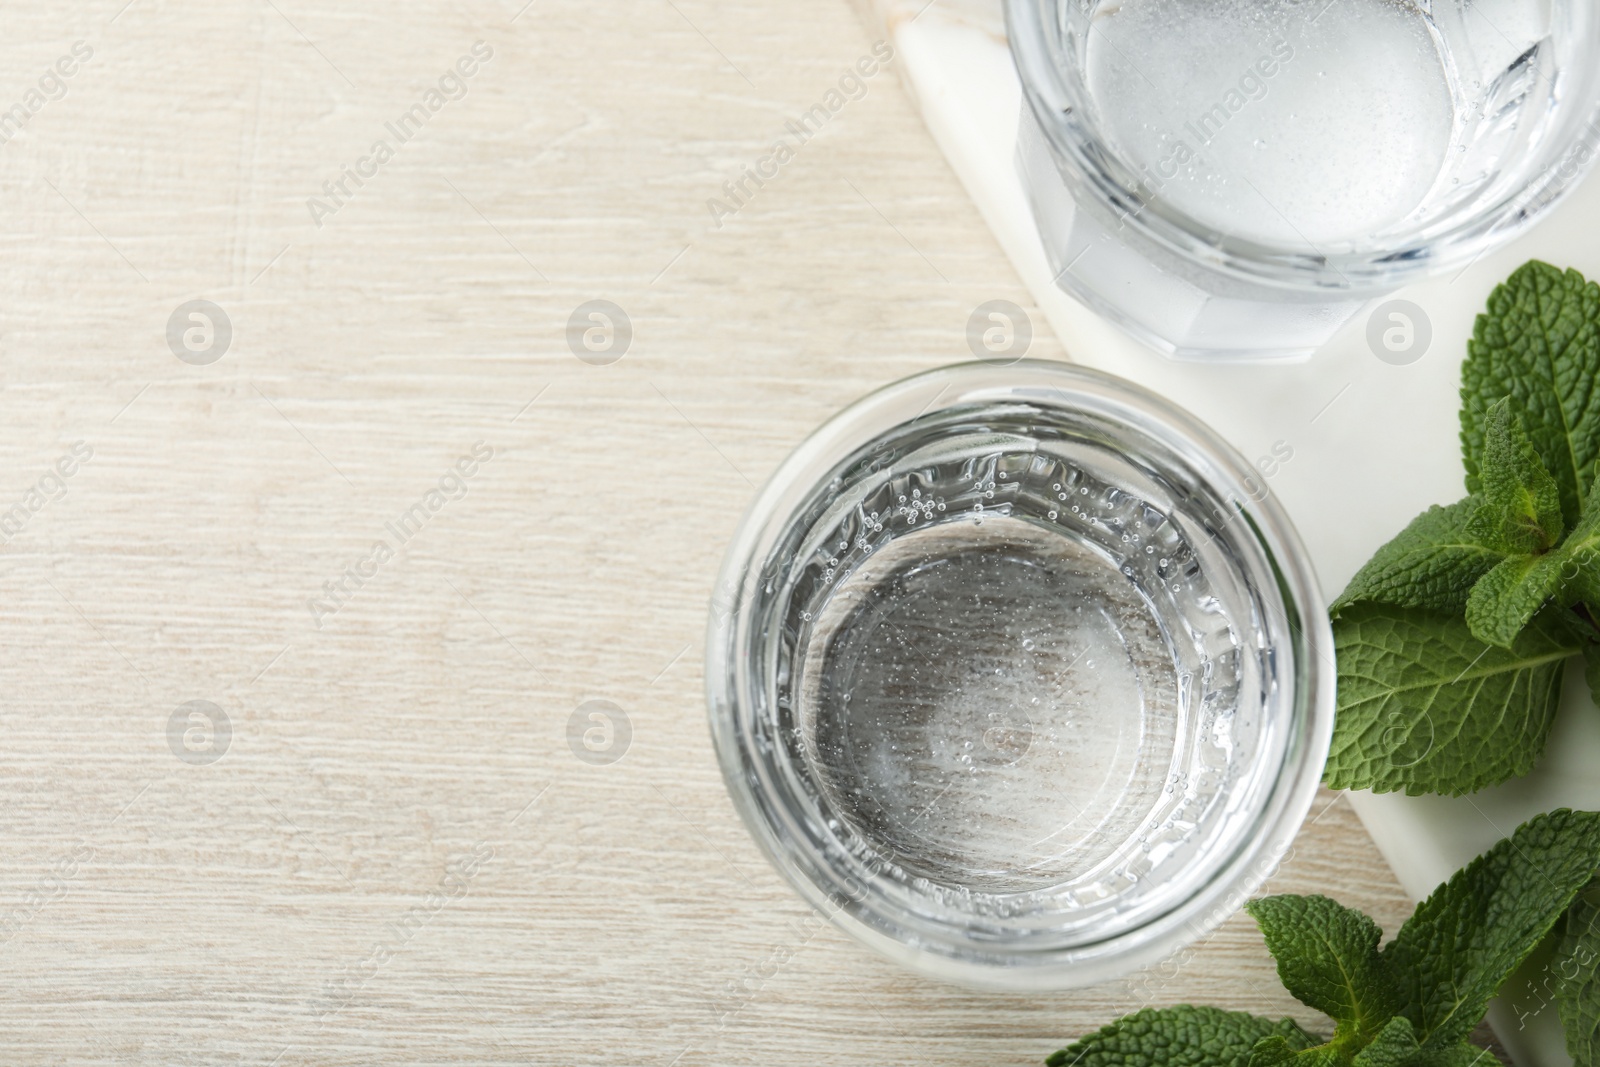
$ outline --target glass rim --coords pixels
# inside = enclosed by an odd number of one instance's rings
[[[781,463],[747,510],[726,552],[707,629],[706,687],[711,734],[726,786],[741,819],[769,861],[797,891],[834,924],[888,957],[925,974],[979,988],[1033,990],[1087,985],[1157,961],[1203,936],[1240,907],[1277,867],[1311,808],[1331,740],[1334,706],[1331,630],[1319,586],[1295,531],[1270,490],[1258,496],[1248,488],[1255,468],[1194,416],[1139,386],[1097,371],[1065,363],[1027,360],[1004,366],[980,361],[943,367],[894,382],[853,403],[815,430]],[[811,812],[788,810],[769,770],[774,758],[758,750],[749,719],[767,708],[756,700],[751,686],[762,681],[761,635],[752,632],[753,604],[773,546],[797,513],[796,509],[836,461],[918,419],[964,405],[1022,399],[1037,406],[1128,415],[1130,429],[1155,428],[1203,457],[1209,484],[1221,483],[1263,547],[1278,587],[1291,647],[1293,693],[1283,703],[1292,710],[1280,765],[1269,781],[1250,830],[1193,893],[1128,930],[1063,946],[996,943],[986,952],[952,934],[949,944],[878,910],[883,901],[869,899],[832,864],[808,852],[800,825]]]
[[[1126,180],[1140,171],[1081,116],[1086,111],[1050,54],[1050,29],[1042,14],[1063,0],[1003,0],[1007,36],[1025,100],[1062,176],[1074,193],[1085,190],[1141,241],[1179,259],[1239,281],[1296,292],[1379,293],[1424,277],[1466,266],[1524,233],[1572,193],[1600,158],[1600,92],[1582,115],[1571,118],[1573,134],[1562,141],[1555,161],[1537,171],[1528,182],[1436,234],[1410,239],[1385,249],[1327,254],[1221,234],[1160,196],[1141,193],[1144,182]],[[1584,131],[1598,142],[1573,161],[1574,147],[1584,145]]]

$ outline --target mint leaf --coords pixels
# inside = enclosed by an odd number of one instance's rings
[[[1488,411],[1500,398],[1513,397],[1529,440],[1558,486],[1563,517],[1569,526],[1577,522],[1600,455],[1600,288],[1575,271],[1561,271],[1545,263],[1532,260],[1491,293],[1486,312],[1478,318],[1463,371],[1461,437],[1469,494],[1480,491]]]
[[[1538,556],[1513,556],[1498,564],[1478,581],[1469,595],[1465,615],[1472,633],[1483,642],[1509,647],[1515,637],[1545,602],[1554,597],[1568,605],[1578,600],[1595,601],[1600,594],[1600,493],[1591,488],[1582,516],[1569,537],[1554,550]]]
[[[1261,1040],[1252,1050],[1247,1067],[1331,1067],[1348,1067],[1349,1058],[1326,1045],[1298,1050],[1295,1044],[1278,1035]]]
[[[1338,714],[1325,780],[1331,787],[1462,795],[1528,772],[1541,753],[1559,700],[1563,662],[1580,647],[1568,629],[1546,615],[1538,616],[1509,650],[1487,645],[1474,638],[1463,620],[1406,608],[1364,604],[1347,609],[1334,623]]]
[[[1377,950],[1382,931],[1370,917],[1325,897],[1280,895],[1250,902],[1245,908],[1260,926],[1285,988],[1300,1001],[1333,1018],[1338,1025],[1331,1044],[1338,1049],[1359,1049],[1375,1038],[1398,1010],[1399,994]]]
[[[1445,1049],[1437,1050],[1425,1050],[1404,1061],[1405,1067],[1499,1067],[1499,1061],[1491,1051],[1463,1043]]]
[[[1597,479],[1596,486],[1592,487],[1579,522],[1570,535],[1557,550],[1569,564],[1564,573],[1564,591],[1571,590],[1576,596],[1564,598],[1564,602],[1569,603],[1579,599],[1600,605],[1600,491],[1600,479]]]
[[[1282,1037],[1274,1036],[1262,1039],[1252,1050],[1247,1061],[1248,1067],[1287,1067],[1294,1064],[1301,1054],[1294,1046]]]
[[[1412,1026],[1407,1018],[1397,1015],[1390,1020],[1367,1047],[1354,1058],[1352,1067],[1408,1067],[1421,1051]]]
[[[1047,1067],[1248,1067],[1252,1049],[1266,1037],[1281,1037],[1296,1051],[1319,1043],[1291,1020],[1275,1022],[1240,1012],[1229,1012],[1214,1008],[1184,1006],[1161,1009],[1146,1009],[1119,1020],[1048,1057]]]
[[[1596,704],[1600,704],[1600,645],[1591,643],[1583,645],[1583,654],[1585,666],[1585,677],[1592,699]]]
[[[1557,980],[1556,995],[1569,1053],[1578,1067],[1600,1067],[1600,883],[1581,895],[1568,912],[1562,939],[1552,964]]]
[[[1463,1042],[1481,1019],[1493,993],[1557,923],[1600,865],[1600,813],[1561,810],[1531,820],[1456,874],[1418,907],[1382,954],[1397,982],[1403,1003],[1402,1012],[1412,1023],[1423,1050],[1446,1050]]]
[[[1354,1058],[1351,1067],[1498,1067],[1498,1061],[1486,1050],[1462,1043],[1439,1050],[1423,1050],[1418,1043],[1411,1023],[1404,1016],[1396,1016],[1369,1046]]]
[[[1371,1044],[1353,1059],[1351,1067],[1498,1067],[1498,1061],[1492,1053],[1463,1042],[1440,1049],[1421,1049],[1410,1021],[1403,1016],[1395,1016]]]
[[[1569,562],[1564,554],[1552,553],[1541,556],[1518,556],[1505,560],[1486,574],[1472,590],[1466,607],[1465,618],[1472,635],[1481,642],[1511,649],[1515,639],[1543,605],[1563,589],[1568,579]]]
[[[1512,413],[1508,396],[1492,405],[1484,421],[1484,444],[1479,474],[1481,504],[1468,523],[1468,532],[1479,542],[1505,553],[1543,553],[1559,541],[1565,530],[1560,491]]]
[[[1477,542],[1467,532],[1467,524],[1482,503],[1476,498],[1468,498],[1446,507],[1434,506],[1417,517],[1401,533],[1377,551],[1371,560],[1358,572],[1330,610],[1335,617],[1350,604],[1367,601],[1453,613],[1464,610],[1473,585],[1502,559],[1504,555]]]

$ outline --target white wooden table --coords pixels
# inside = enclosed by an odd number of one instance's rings
[[[812,426],[863,391],[967,354],[967,317],[985,300],[1031,303],[887,68],[878,71],[729,215],[708,206],[873,47],[849,2],[486,0],[358,6],[286,0],[185,4],[156,0],[73,2],[0,8],[0,113],[17,103],[26,121],[1,149],[0,345],[5,400],[0,432],[0,643],[0,1043],[6,1063],[511,1063],[1024,1065],[1143,1002],[1200,1001],[1317,1021],[1280,991],[1254,926],[1238,917],[1188,959],[1128,982],[1064,995],[974,995],[905,974],[816,922],[757,854],[725,798],[704,725],[700,648],[705,607],[723,547],[755,486]],[[1410,907],[1346,805],[1325,796],[1274,889],[1333,892],[1394,928]],[[566,335],[575,308],[603,298],[625,309],[633,337],[614,363],[577,359]],[[620,709],[600,760],[570,728],[579,706],[599,699]],[[195,299],[213,302],[212,328],[175,312]],[[1032,355],[1065,357],[1040,320]],[[421,129],[403,142],[388,127],[409,112]]]

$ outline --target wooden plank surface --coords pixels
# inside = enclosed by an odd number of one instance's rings
[[[1128,982],[1063,995],[975,995],[904,974],[815,921],[757,854],[726,800],[704,728],[700,647],[705,609],[722,550],[756,483],[819,420],[873,386],[968,355],[967,317],[987,299],[1030,302],[886,67],[829,97],[874,43],[848,2],[483,0],[358,6],[291,0],[74,2],[0,7],[0,108],[23,108],[0,152],[0,335],[5,403],[0,435],[0,726],[0,1045],[7,1063],[1035,1064],[1070,1038],[1144,1002],[1201,1001],[1315,1020],[1281,993],[1252,924],[1237,918],[1190,955]],[[1345,803],[1325,795],[1274,889],[1333,892],[1393,927],[1410,908]],[[633,337],[615,363],[580,361],[566,336],[574,309],[603,298],[626,310]],[[580,759],[580,705],[599,699],[620,708],[611,763]],[[737,200],[723,188],[785,137],[791,150]],[[232,328],[225,350],[200,321],[175,312],[210,300]],[[785,125],[821,103],[829,120],[802,142]],[[1042,330],[1031,354],[1066,356]]]

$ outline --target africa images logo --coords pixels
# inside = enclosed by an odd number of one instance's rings
[[[313,196],[306,200],[312,223],[322,229],[326,217],[336,214],[354,198],[356,192],[379,173],[379,169],[395,157],[397,145],[404,145],[416,136],[435,114],[441,111],[448,102],[463,99],[469,91],[469,81],[494,55],[493,47],[480,39],[472,45],[470,55],[463,55],[437,79],[436,86],[428,88],[419,99],[393,121],[384,123],[384,128],[393,139],[379,138],[370,145],[368,154],[341,168],[338,178],[323,182],[323,197]]]
[[[480,440],[474,444],[469,455],[463,455],[412,505],[384,524],[386,536],[375,540],[363,557],[344,569],[338,577],[324,582],[321,595],[308,598],[306,604],[317,629],[322,629],[325,621],[343,609],[366,583],[377,576],[382,568],[440,512],[451,502],[464,499],[470,491],[470,481],[495,455],[494,447]]]
[[[64,98],[68,93],[68,81],[94,56],[94,48],[80,39],[71,46],[70,53],[61,55],[37,80],[37,88],[29,88],[16,103],[0,112],[0,146],[7,143],[22,132],[24,126],[50,102]]]
[[[706,201],[714,226],[720,230],[725,219],[738,213],[766,183],[779,177],[784,166],[794,159],[797,151],[821,131],[849,102],[863,99],[868,93],[868,80],[895,57],[894,47],[883,40],[873,44],[872,55],[864,55],[838,79],[836,87],[830,87],[818,102],[800,116],[785,123],[783,136],[776,138],[764,155],[743,169],[737,178],[723,184],[724,198],[712,197]]]
[[[22,497],[0,515],[0,544],[8,543],[23,530],[35,515],[51,503],[65,497],[68,492],[68,480],[94,457],[94,448],[81,440],[71,445]]]

